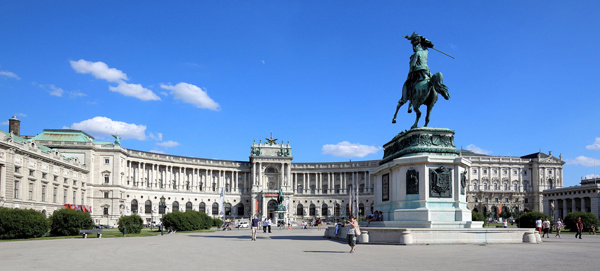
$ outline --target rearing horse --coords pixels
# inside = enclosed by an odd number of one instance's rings
[[[425,119],[425,128],[428,125],[431,111],[438,99],[438,94],[441,94],[447,101],[450,97],[447,86],[443,85],[443,76],[441,72],[438,72],[431,77],[431,79],[426,79],[418,82],[409,88],[408,94],[410,93],[409,97],[404,97],[399,101],[393,118],[392,123],[396,123],[397,114],[401,106],[408,100],[410,100],[416,114],[416,119],[414,124],[411,128],[416,128],[421,115],[420,106],[425,104],[427,107],[427,113]]]

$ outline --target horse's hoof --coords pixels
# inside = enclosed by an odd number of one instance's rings
[[[396,123],[396,119],[394,119],[393,118],[392,123]]]
[[[412,109],[410,107],[408,110],[408,113],[412,113]]]

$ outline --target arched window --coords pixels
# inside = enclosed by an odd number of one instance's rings
[[[498,190],[498,184],[496,183],[494,183],[494,190]]]
[[[346,215],[347,216],[351,215],[350,206],[351,205],[347,204],[345,205]]]
[[[299,216],[304,216],[303,207],[303,205],[302,204],[298,204],[297,206],[297,210],[296,214]]]
[[[225,216],[231,216],[231,211],[232,207],[230,203],[226,203],[225,202],[224,207]]]
[[[473,191],[477,191],[477,184],[475,181],[473,184]]]
[[[329,216],[328,215],[328,206],[327,204],[323,204],[322,207],[321,211],[322,209],[321,215],[325,217]]]
[[[340,216],[341,208],[340,204],[337,203],[333,206],[335,206],[334,209],[334,216],[338,217]]]
[[[506,191],[510,190],[508,188],[508,183],[504,183],[504,190]]]
[[[309,216],[315,216],[316,214],[316,208],[315,204],[311,204],[309,210]]]
[[[186,211],[192,210],[193,209],[192,206],[192,204],[189,200],[186,204]]]
[[[489,184],[485,183],[483,185],[483,190],[488,190],[488,185]]]
[[[270,167],[266,169],[266,173],[277,173],[277,169],[273,168],[274,167]]]
[[[152,202],[149,200],[148,199],[145,203],[145,213],[147,214],[151,214],[152,212]]]
[[[206,213],[206,206],[204,202],[201,202],[199,205],[199,211],[202,212]]]
[[[548,181],[548,187],[549,189],[553,189],[553,181],[554,180],[550,179]]]
[[[526,192],[528,191],[528,184],[526,181],[523,185],[523,189],[525,193]]]
[[[219,213],[219,204],[215,202],[214,204],[213,202],[212,209],[212,215],[218,215]]]
[[[172,212],[179,211],[179,205],[178,201],[174,201],[172,204]]]
[[[363,203],[360,203],[359,206],[359,210],[358,210],[359,212],[358,213],[359,217],[363,217],[365,214],[365,208]]]
[[[241,203],[240,202],[237,206],[237,214],[238,216],[242,216],[243,218],[244,214],[244,205]]]
[[[138,213],[138,201],[135,199],[131,201],[131,212],[134,213]]]
[[[513,185],[513,190],[516,191],[518,190],[518,185],[519,184],[515,183]]]

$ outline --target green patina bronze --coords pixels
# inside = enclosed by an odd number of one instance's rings
[[[430,120],[431,111],[438,98],[438,94],[441,94],[447,101],[450,97],[447,86],[443,85],[443,76],[441,72],[431,75],[427,62],[428,54],[428,48],[434,48],[433,43],[427,39],[415,33],[410,36],[404,36],[411,42],[413,49],[413,53],[410,58],[410,66],[408,75],[403,87],[402,96],[398,103],[392,122],[396,123],[397,113],[402,105],[409,101],[408,109],[408,113],[412,113],[413,107],[416,114],[416,119],[414,124],[411,128],[416,128],[421,115],[420,106],[427,105],[427,112],[425,120],[425,128]]]
[[[286,207],[284,205],[284,198],[283,194],[282,189],[279,189],[279,191],[277,199],[277,203],[278,203],[277,207],[277,211],[281,211],[285,212],[286,211]]]

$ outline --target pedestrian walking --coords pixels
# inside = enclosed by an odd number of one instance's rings
[[[358,224],[353,215],[350,215],[349,219],[346,223],[347,228],[348,226],[347,237],[348,244],[351,248],[351,249],[349,253],[354,253],[356,244],[356,239],[357,233],[360,234]]]
[[[577,232],[575,236],[576,239],[579,235],[579,239],[582,239],[582,235],[583,227],[584,226],[582,221],[580,216],[579,218],[578,216],[578,221],[576,222]]]
[[[561,219],[562,218],[558,218],[556,222],[555,223],[555,227],[557,232],[556,233],[555,238],[561,238],[560,234],[561,232],[562,226],[563,228],[563,223]]]

